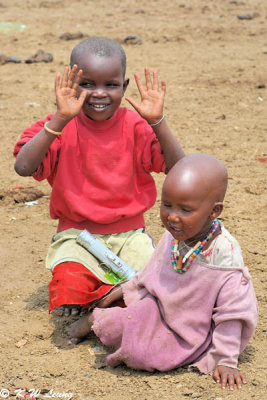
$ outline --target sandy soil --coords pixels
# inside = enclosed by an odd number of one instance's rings
[[[259,0],[229,1],[180,0],[165,2],[157,0],[92,1],[72,0],[0,0],[0,34],[1,52],[7,56],[18,56],[22,63],[4,63],[0,65],[1,81],[0,105],[1,125],[0,169],[1,255],[0,307],[1,311],[0,334],[1,347],[0,398],[14,399],[19,388],[23,396],[31,388],[36,391],[35,399],[61,398],[86,399],[217,399],[253,399],[262,400],[266,398],[266,277],[264,269],[266,262],[266,194],[266,162],[267,42],[267,3]],[[88,349],[98,343],[93,336],[76,348],[66,347],[66,334],[67,320],[48,318],[48,286],[50,274],[44,267],[44,260],[51,237],[56,229],[56,222],[51,220],[48,213],[50,189],[47,183],[37,183],[33,179],[17,177],[13,169],[13,146],[22,130],[36,120],[55,110],[54,77],[68,62],[71,49],[79,40],[63,40],[59,38],[65,32],[107,36],[122,42],[129,35],[138,35],[142,41],[140,45],[125,44],[128,60],[127,74],[131,80],[127,95],[138,96],[132,76],[136,72],[141,74],[145,65],[158,70],[167,83],[167,93],[165,113],[171,127],[187,153],[206,152],[221,158],[228,166],[230,178],[223,216],[224,223],[241,244],[246,265],[250,268],[259,304],[260,319],[253,339],[240,358],[240,366],[248,378],[248,385],[239,392],[222,391],[209,377],[183,368],[167,373],[136,372],[124,367],[113,369],[105,367],[103,355],[91,355]],[[159,217],[159,199],[147,216],[148,229],[158,242],[163,230]],[[25,64],[25,60],[35,54],[38,49],[53,53],[54,62]],[[24,33],[14,29],[6,32],[2,22],[27,25]],[[240,14],[252,14],[253,19],[238,19]],[[164,177],[155,176],[159,191]],[[38,205],[28,206],[24,202],[37,199]]]

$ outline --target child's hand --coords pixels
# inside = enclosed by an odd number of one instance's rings
[[[108,294],[98,302],[97,303],[96,307],[101,308],[105,308],[109,307],[112,303],[119,300],[123,298],[123,294],[122,291],[121,286],[117,286]]]
[[[55,89],[57,106],[58,110],[57,111],[60,116],[64,119],[70,120],[77,115],[80,111],[83,105],[86,95],[86,91],[82,91],[77,98],[77,91],[78,87],[82,74],[82,69],[77,74],[75,78],[75,76],[77,69],[77,65],[74,65],[69,74],[69,68],[67,67],[65,68],[61,82],[60,81],[60,75],[56,75],[55,85]]]
[[[238,369],[220,365],[214,369],[212,377],[217,383],[221,383],[221,389],[225,389],[228,383],[230,390],[234,390],[234,384],[236,383],[237,388],[239,389],[243,386],[241,385],[247,383],[245,377]]]
[[[157,72],[153,72],[153,82],[152,82],[149,69],[145,67],[146,90],[143,86],[140,79],[138,74],[135,74],[135,79],[141,98],[141,103],[137,104],[132,98],[126,97],[126,99],[145,120],[150,124],[156,123],[162,118],[163,114],[164,97],[166,90],[166,85],[164,81],[161,81],[161,90],[159,89],[158,74]]]

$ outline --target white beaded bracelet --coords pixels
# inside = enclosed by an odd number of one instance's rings
[[[149,125],[152,127],[154,127],[158,125],[163,121],[164,118],[164,114],[161,119],[155,123]]]

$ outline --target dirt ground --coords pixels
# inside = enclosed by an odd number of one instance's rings
[[[13,399],[23,397],[31,388],[35,399],[53,398],[92,399],[211,399],[266,400],[266,275],[264,269],[266,262],[266,201],[267,63],[267,2],[258,0],[236,1],[173,0],[168,2],[157,0],[92,1],[72,0],[0,0],[0,37],[2,60],[0,67],[1,86],[0,101],[1,130],[0,209],[1,224],[0,339],[1,368],[0,375],[0,398]],[[49,186],[46,182],[38,183],[31,178],[20,178],[14,171],[13,146],[23,129],[55,110],[54,77],[68,64],[70,51],[80,39],[66,41],[59,37],[66,32],[73,34],[81,31],[85,37],[93,35],[106,36],[117,40],[123,44],[128,57],[127,76],[131,79],[127,94],[138,97],[133,78],[135,72],[142,74],[145,66],[158,70],[167,83],[165,115],[174,133],[179,139],[186,153],[203,152],[215,155],[225,162],[229,171],[229,187],[222,216],[226,226],[241,244],[246,265],[250,268],[259,305],[259,322],[253,339],[240,358],[240,365],[249,383],[240,391],[223,391],[210,378],[185,368],[165,373],[152,373],[133,371],[125,367],[112,369],[105,366],[103,354],[91,355],[88,348],[99,345],[93,336],[75,348],[66,346],[66,328],[69,320],[50,318],[48,312],[48,285],[51,275],[44,267],[46,252],[57,223],[49,218]],[[146,217],[148,230],[158,242],[163,230],[159,217],[159,198]],[[40,49],[53,54],[52,63],[24,63]],[[139,35],[141,44],[124,43],[124,39],[130,35]],[[6,57],[19,56],[21,63],[5,63]],[[155,176],[159,191],[164,177]],[[31,206],[24,203],[35,199],[38,203]],[[240,14],[252,19],[239,19]]]

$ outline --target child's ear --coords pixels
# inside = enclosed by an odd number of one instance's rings
[[[215,205],[214,206],[210,215],[210,218],[213,220],[217,218],[222,212],[223,208],[223,203],[221,202],[217,202],[213,204]]]
[[[126,78],[123,83],[123,96],[129,84],[129,78]]]

